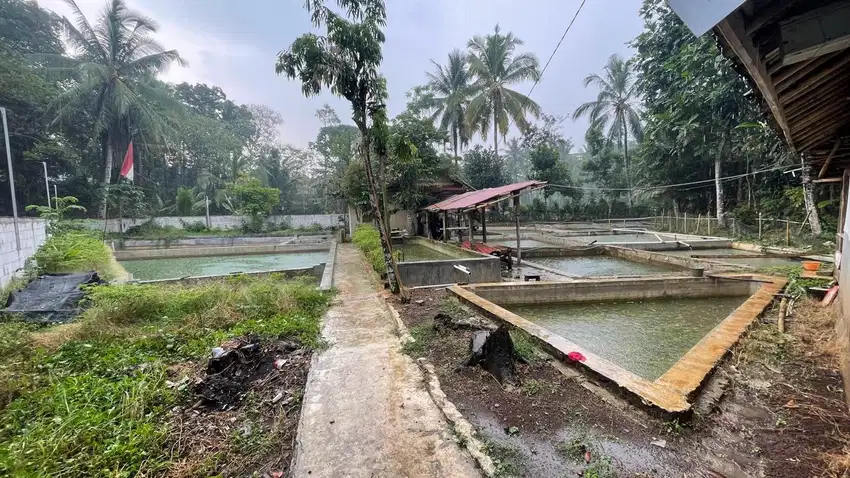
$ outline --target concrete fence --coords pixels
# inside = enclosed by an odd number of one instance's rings
[[[317,214],[315,215],[273,215],[268,217],[267,222],[281,227],[298,228],[304,228],[316,225],[326,229],[339,227],[343,226],[343,214]],[[164,227],[168,226],[182,228],[188,224],[200,223],[206,225],[206,216],[164,217],[153,218],[154,224]],[[219,229],[238,229],[247,221],[248,217],[236,215],[218,216],[212,215],[210,219],[211,227]],[[119,232],[121,221],[125,231],[130,227],[148,222],[149,218],[132,219],[126,218],[122,220],[109,218],[106,230],[110,232]],[[98,230],[104,230],[104,220],[91,219],[84,221],[88,228]]]
[[[14,276],[17,271],[23,268],[28,258],[32,256],[45,241],[47,237],[46,230],[46,222],[41,219],[18,219],[18,228],[20,248],[18,250],[18,240],[16,240],[13,218],[4,217],[0,219],[0,287],[5,287]]]

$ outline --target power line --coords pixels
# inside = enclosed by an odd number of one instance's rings
[[[547,186],[559,189],[571,189],[580,190],[603,191],[616,191],[620,192],[637,191],[644,191],[666,189],[684,186],[690,186],[707,183],[712,183],[717,180],[713,178],[704,180],[666,185],[632,188],[606,188],[550,184]],[[800,171],[803,168],[785,169],[788,166],[776,166],[778,167],[769,168],[749,173],[744,173],[720,178],[720,181],[727,181],[758,174],[774,171],[781,170],[785,173]]]
[[[541,79],[561,45],[574,23],[577,17],[583,8],[587,0],[582,0],[582,1],[558,42],[546,62],[538,77],[533,84],[526,96],[530,98],[531,95],[539,83]],[[509,121],[507,130],[509,130],[513,123],[512,117]]]

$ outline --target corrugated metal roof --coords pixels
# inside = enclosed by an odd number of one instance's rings
[[[432,212],[465,210],[472,208],[477,205],[489,202],[502,196],[506,197],[519,192],[526,188],[542,186],[547,182],[532,180],[520,182],[499,187],[473,191],[453,196],[437,203],[428,206],[422,209]]]

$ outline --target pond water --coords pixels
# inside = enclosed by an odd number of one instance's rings
[[[633,302],[507,306],[509,310],[559,335],[568,339],[638,375],[649,380],[655,380],[663,374],[720,322],[745,301],[746,296],[691,299],[664,299]]]
[[[399,254],[399,262],[406,262],[453,259],[457,258],[420,244],[400,244],[393,246],[393,250]]]
[[[801,266],[801,261],[791,258],[772,256],[762,257],[758,258],[746,257],[737,258],[733,257],[710,257],[713,256],[731,256],[760,254],[757,252],[728,248],[712,248],[710,249],[697,249],[693,250],[683,249],[671,251],[657,251],[663,254],[682,257],[703,256],[698,259],[707,260],[713,260],[733,264],[742,264],[761,269],[776,267],[788,267]]]
[[[623,243],[628,243],[659,242],[657,237],[652,234],[610,234],[606,235],[598,235],[582,237],[576,237],[572,239],[583,239],[586,243],[590,243],[594,241],[598,244]],[[668,238],[664,236],[660,236],[662,240],[672,240],[672,238]]]
[[[213,256],[151,259],[123,261],[119,263],[137,280],[151,280],[186,277],[190,276],[221,275],[237,272],[253,272],[310,267],[327,261],[328,252],[307,252],[301,253]]]
[[[522,248],[538,248],[542,247],[553,248],[564,247],[559,245],[530,239],[521,239],[520,244]],[[504,239],[488,240],[487,245],[499,245],[516,248],[516,238],[513,239]]]
[[[668,274],[678,271],[678,269],[661,265],[641,263],[604,255],[596,255],[594,256],[564,257],[548,257],[529,259],[535,263],[562,271],[567,274],[582,277],[591,277],[621,275],[639,275]]]

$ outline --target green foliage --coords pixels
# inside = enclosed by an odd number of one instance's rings
[[[76,229],[75,225],[68,220],[68,216],[69,212],[74,211],[85,212],[87,209],[77,204],[79,202],[77,198],[72,196],[61,197],[57,197],[54,201],[53,207],[42,206],[38,205],[27,205],[26,211],[34,211],[43,219],[47,220],[47,234],[52,235],[61,234],[70,230]]]
[[[265,220],[275,207],[280,204],[280,189],[263,187],[258,179],[242,176],[238,180],[229,187],[238,203],[238,212],[249,217],[249,221],[242,228],[247,232],[262,232]]]
[[[68,231],[50,237],[33,256],[39,269],[45,273],[61,273],[91,271],[97,271],[102,278],[109,280],[117,278],[120,274],[120,269],[106,245],[91,232],[75,231]]]
[[[478,189],[497,187],[506,184],[504,161],[492,151],[484,149],[481,145],[477,145],[465,154],[463,160],[463,167],[464,175],[469,184]]]
[[[331,295],[317,290],[312,282],[282,282],[275,278],[217,281],[195,286],[144,286],[124,285],[95,287],[88,296],[90,307],[80,320],[81,328],[65,338],[67,342],[53,353],[45,351],[27,356],[24,363],[15,364],[17,375],[30,376],[30,382],[17,392],[21,395],[0,412],[0,474],[15,476],[133,476],[162,473],[174,459],[167,443],[171,407],[188,398],[166,384],[168,364],[198,359],[209,353],[209,348],[229,338],[248,335],[272,338],[294,338],[311,347],[319,346],[319,324]],[[27,343],[28,326],[1,325],[0,336],[15,344]],[[259,443],[237,443],[246,454]],[[0,349],[8,367],[10,352],[18,349]]]
[[[434,110],[430,118],[439,119],[440,131],[449,131],[454,157],[458,157],[460,148],[468,145],[472,132],[466,119],[467,109],[473,89],[471,83],[472,79],[471,74],[467,66],[467,55],[459,50],[455,50],[449,53],[447,65],[443,66],[432,61],[435,67],[435,71],[426,74],[429,80],[427,88],[429,95],[424,96],[425,102],[420,101],[420,108],[426,107]]]
[[[377,273],[382,275],[386,273],[386,265],[379,233],[375,227],[369,224],[360,224],[356,228],[352,237],[353,243],[362,251],[373,268]]]
[[[194,197],[191,189],[182,186],[178,188],[175,202],[177,215],[188,216],[192,215],[194,207]]]
[[[520,450],[515,447],[495,442],[494,440],[484,439],[484,450],[491,458],[495,466],[496,470],[495,476],[503,476],[508,477],[519,476],[523,476],[527,466],[527,459]]]
[[[540,360],[534,340],[529,334],[522,330],[518,329],[512,329],[510,333],[515,352],[520,358],[528,363],[534,363]]]
[[[428,323],[415,326],[410,328],[409,331],[413,341],[405,342],[402,347],[402,352],[414,358],[422,357],[428,349],[430,342],[434,339],[436,332],[433,323]]]

